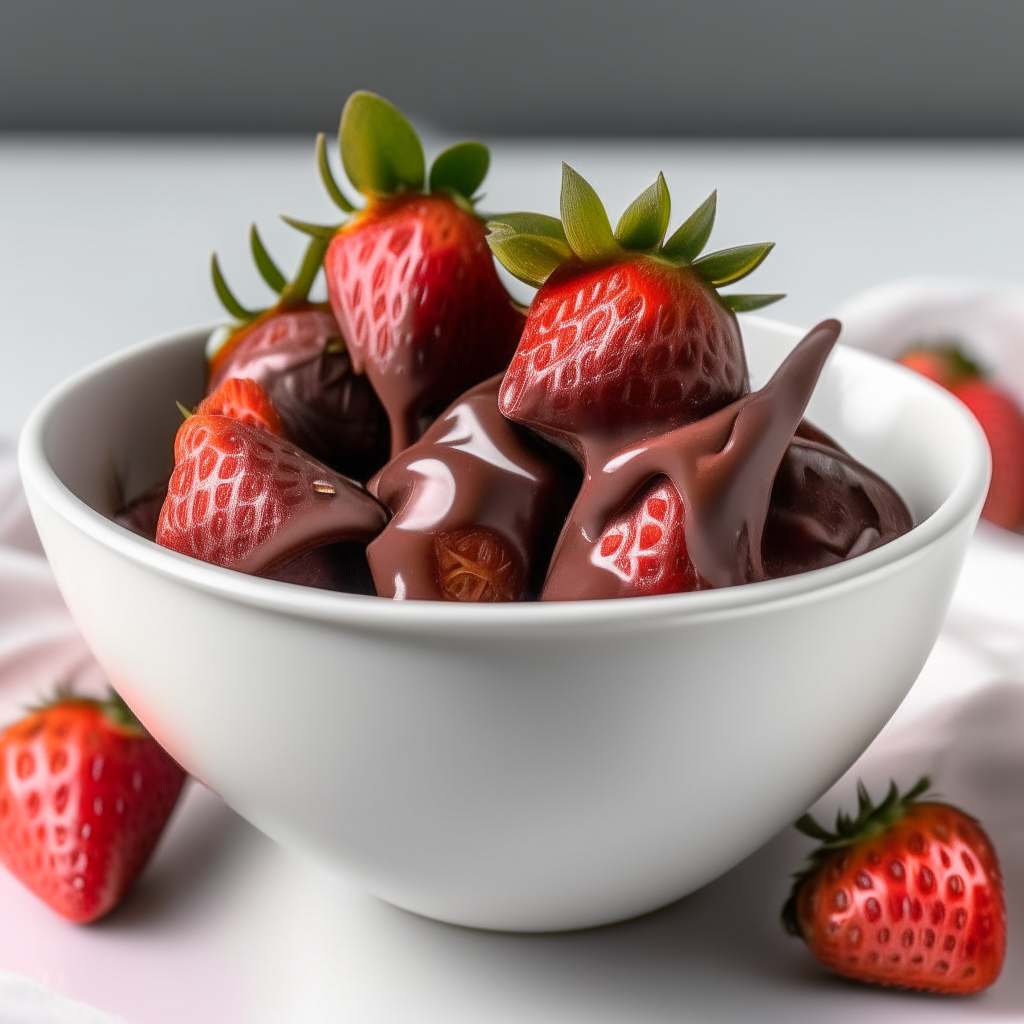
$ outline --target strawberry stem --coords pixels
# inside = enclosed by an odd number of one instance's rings
[[[310,290],[323,262],[330,241],[322,236],[314,236],[307,247],[298,273],[293,281],[286,284],[281,292],[281,305],[286,306],[302,305],[307,302]]]

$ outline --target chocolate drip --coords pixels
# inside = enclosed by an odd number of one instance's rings
[[[768,578],[762,558],[762,536],[776,473],[799,425],[822,368],[840,333],[840,324],[832,319],[819,324],[796,346],[763,389],[744,396],[703,419],[597,459],[590,450],[583,486],[562,533],[541,595],[543,600],[570,600],[588,597],[603,570],[591,563],[589,555],[611,515],[624,506],[645,483],[658,476],[667,476],[682,497],[687,550],[698,575],[712,587],[723,587]]]
[[[427,431],[423,437],[386,466],[369,484],[370,491],[394,513],[391,522],[366,550],[378,593],[386,597],[433,600],[522,600],[536,595],[553,543],[578,486],[578,472],[572,462],[502,416],[496,403],[501,374],[465,392]]]
[[[388,418],[368,379],[355,371],[332,312],[312,306],[306,309],[274,312],[243,329],[238,340],[228,339],[228,351],[212,359],[207,395],[230,377],[253,378],[264,387],[280,416],[289,438],[317,459],[345,475],[364,482],[387,461],[390,444]]]

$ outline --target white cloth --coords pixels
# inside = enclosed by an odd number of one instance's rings
[[[127,1024],[123,1018],[110,1015],[86,1004],[59,996],[41,984],[19,975],[0,971],[0,1020],[5,1024]]]

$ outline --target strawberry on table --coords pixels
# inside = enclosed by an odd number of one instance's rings
[[[955,344],[914,345],[898,361],[948,389],[970,409],[980,424],[990,447],[992,458],[992,475],[989,490],[981,514],[983,518],[1006,529],[1017,530],[1024,524],[1024,414],[1014,398],[985,374],[978,364],[967,357]]]
[[[344,542],[366,543],[382,529],[388,519],[385,510],[362,487],[319,462],[287,440],[260,426],[201,409],[181,424],[175,442],[175,464],[157,528],[157,543],[199,559],[252,574],[298,582],[288,566],[322,549]],[[221,391],[205,400],[219,408]],[[310,579],[310,585],[330,585],[325,576],[320,582]],[[260,386],[249,381],[248,391]]]
[[[353,371],[352,358],[328,303],[311,303],[308,294],[322,264],[327,241],[315,237],[309,244],[296,277],[288,282],[271,258],[253,224],[249,239],[256,266],[269,286],[280,295],[276,304],[265,310],[247,310],[227,287],[215,255],[211,264],[216,293],[237,322],[226,339],[209,360],[208,395],[233,378],[257,380],[267,392],[277,410],[287,437],[318,459],[347,476],[366,481],[388,459],[389,441],[387,416],[367,378]]]
[[[407,447],[452,400],[469,388],[505,368],[519,338],[525,318],[499,280],[485,237],[484,223],[473,210],[474,196],[488,169],[489,151],[477,142],[462,142],[440,153],[427,174],[422,146],[413,128],[391,104],[370,92],[356,92],[348,99],[341,117],[339,141],[342,164],[351,184],[368,202],[357,211],[335,182],[328,165],[322,135],[318,140],[318,162],[327,191],[349,218],[337,227],[325,228],[289,221],[329,243],[324,262],[329,298],[358,373],[365,372],[385,407],[390,423],[392,457]]]
[[[110,912],[119,903],[148,860],[179,795],[186,775],[144,729],[113,690],[105,700],[90,699],[64,691],[0,734],[0,860],[25,885],[65,918],[83,924]]]
[[[781,915],[786,930],[804,939],[814,956],[834,972],[862,982],[949,994],[970,994],[990,986],[999,976],[1005,956],[1006,926],[1002,877],[994,848],[977,821],[951,805],[918,800],[930,784],[926,777],[902,797],[893,783],[884,801],[875,808],[864,786],[859,786],[859,809],[855,819],[840,813],[831,833],[806,814],[795,827],[822,843],[799,875]]]

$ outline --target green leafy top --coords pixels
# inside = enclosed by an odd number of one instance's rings
[[[931,785],[930,779],[925,775],[902,797],[894,780],[889,789],[881,804],[875,806],[863,782],[858,782],[858,811],[855,818],[840,810],[837,814],[834,832],[828,831],[809,814],[803,815],[794,825],[799,831],[821,843],[809,856],[807,865],[795,875],[792,890],[782,910],[782,923],[788,933],[799,936],[800,932],[797,916],[797,898],[801,885],[818,871],[824,861],[835,851],[884,834],[903,817],[908,809]]]
[[[56,684],[52,695],[26,706],[26,711],[33,713],[42,712],[54,707],[72,705],[95,708],[103,713],[115,726],[128,733],[146,735],[147,731],[118,692],[108,685],[106,695],[101,698],[82,695],[77,692],[72,679]]]
[[[559,265],[573,261],[591,264],[610,263],[633,251],[676,267],[689,266],[714,288],[736,282],[757,268],[773,248],[773,243],[746,245],[701,256],[715,221],[717,193],[713,192],[665,242],[670,216],[670,198],[663,174],[626,208],[613,231],[605,208],[593,187],[568,164],[563,163],[560,209],[561,219],[540,214],[514,213],[493,217],[488,223],[488,242],[497,259],[517,278],[538,288]],[[785,297],[781,294],[749,295],[732,294],[719,297],[726,306],[738,312],[756,309]]]
[[[278,302],[270,307],[251,310],[242,305],[229,288],[222,273],[217,256],[213,254],[211,261],[211,274],[215,290],[223,306],[238,322],[239,327],[248,324],[271,309],[291,309],[304,306],[308,303],[309,292],[322,264],[329,240],[321,235],[314,236],[309,243],[295,277],[290,282],[283,274],[268,252],[254,224],[250,228],[250,246],[254,261],[262,278],[279,297]]]
[[[426,187],[431,194],[445,194],[471,213],[476,193],[489,169],[489,151],[483,144],[473,141],[462,142],[450,147],[437,156],[427,174],[423,147],[413,127],[390,102],[370,92],[358,90],[348,98],[341,116],[338,138],[342,166],[352,186],[369,199],[392,196],[404,193],[422,193]],[[332,200],[348,215],[357,211],[339,186],[330,168],[324,137],[321,133],[316,141],[316,159],[322,181]]]

